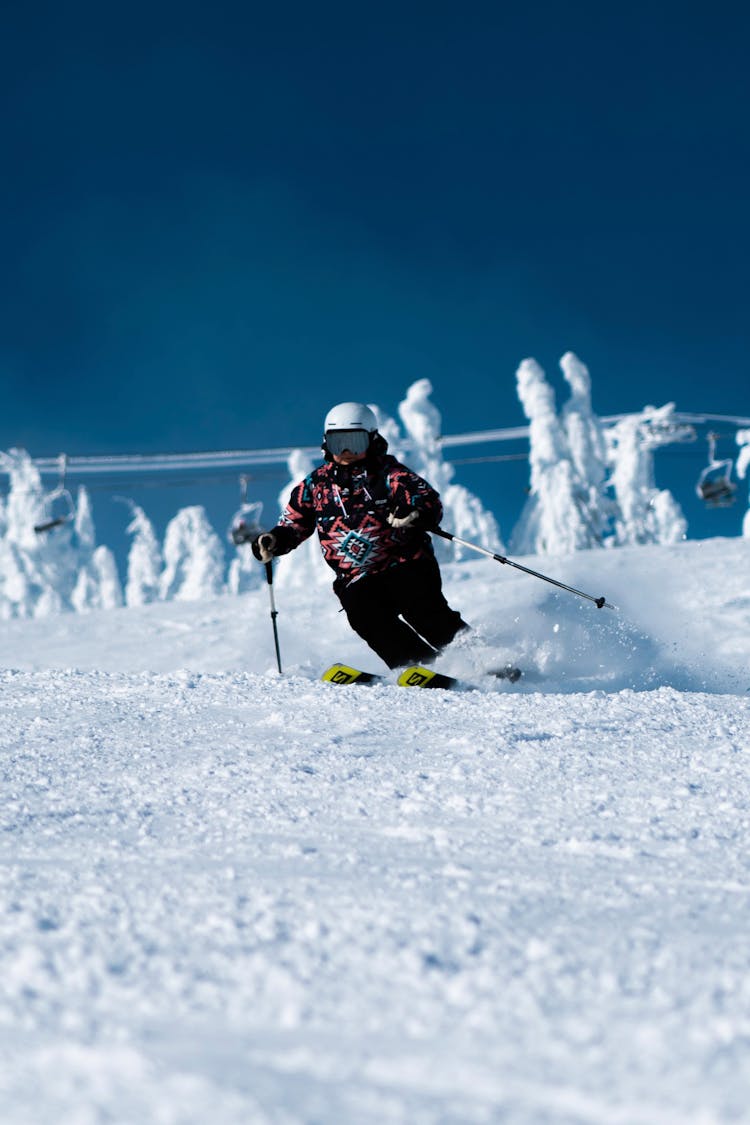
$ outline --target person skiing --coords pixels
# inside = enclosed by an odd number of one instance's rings
[[[336,575],[333,586],[351,626],[390,668],[429,662],[462,630],[469,627],[458,612],[450,607],[443,594],[441,574],[428,531],[439,526],[443,508],[438,493],[424,480],[387,452],[387,442],[378,431],[374,412],[362,403],[346,402],[334,406],[325,418],[322,448],[326,460],[295,487],[277,525],[250,541],[254,556],[263,564],[296,548],[317,529],[324,558]]]

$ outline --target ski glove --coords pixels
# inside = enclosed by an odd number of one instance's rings
[[[267,532],[259,535],[252,541],[251,546],[253,554],[257,560],[266,563],[270,562],[276,553],[275,549],[277,544],[276,537],[273,533]]]
[[[422,518],[423,514],[419,509],[412,507],[407,503],[402,501],[397,500],[393,505],[387,517],[387,523],[394,529],[404,529],[415,526]]]

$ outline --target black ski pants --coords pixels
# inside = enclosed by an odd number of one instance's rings
[[[347,586],[333,585],[351,626],[390,668],[428,661],[435,657],[436,652],[451,642],[460,630],[468,627],[458,612],[450,608],[442,592],[442,581],[438,564],[434,557],[426,556],[416,560],[395,565],[384,571],[362,578]]]

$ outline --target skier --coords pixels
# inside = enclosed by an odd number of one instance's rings
[[[317,529],[324,557],[336,576],[333,587],[352,627],[390,668],[431,661],[467,625],[458,612],[450,608],[442,592],[441,575],[428,532],[439,525],[443,510],[438,493],[423,479],[387,453],[387,443],[378,431],[375,415],[365,404],[347,401],[332,408],[325,419],[322,448],[326,461],[295,487],[277,525],[252,539],[252,553],[263,564],[296,548]]]

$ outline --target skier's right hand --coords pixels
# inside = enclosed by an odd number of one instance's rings
[[[266,563],[270,562],[276,553],[276,536],[270,532],[260,533],[252,542],[251,547],[253,554],[257,560]]]

